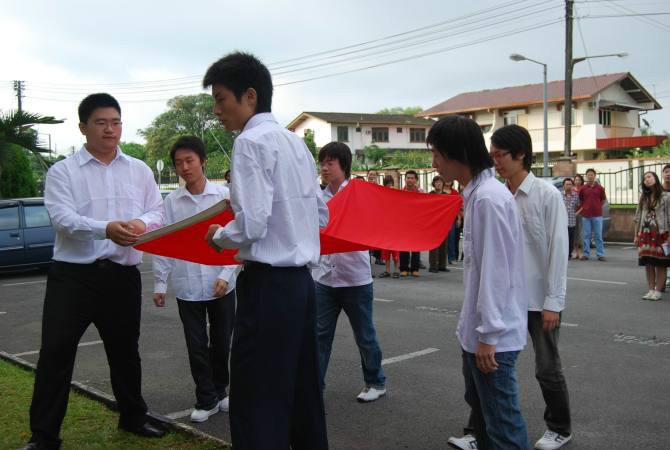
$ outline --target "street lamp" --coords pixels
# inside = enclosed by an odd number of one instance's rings
[[[548,103],[547,80],[547,64],[537,61],[516,53],[510,55],[510,59],[514,61],[529,61],[543,66],[543,118],[544,122],[543,153],[543,177],[549,177],[549,169],[548,164],[549,160],[548,145],[548,108],[547,101]]]
[[[587,56],[570,59],[570,65],[566,64],[565,94],[564,113],[564,126],[565,130],[564,134],[565,138],[564,147],[564,156],[568,158],[571,156],[571,138],[572,116],[572,76],[574,65],[585,60],[590,59],[609,57],[617,57],[622,58],[629,55],[625,51],[620,53],[606,54],[601,55]]]

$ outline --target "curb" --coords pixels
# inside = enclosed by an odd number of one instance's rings
[[[157,427],[166,431],[172,431],[187,434],[197,438],[211,441],[223,447],[231,447],[232,444],[224,440],[206,433],[195,428],[154,412],[148,411],[146,415],[148,422]],[[117,404],[114,397],[98,389],[77,381],[72,381],[71,386],[77,392],[93,400],[102,403],[111,410],[118,411]],[[21,358],[0,350],[0,359],[15,365],[23,369],[34,372],[36,369],[36,365],[28,361]]]

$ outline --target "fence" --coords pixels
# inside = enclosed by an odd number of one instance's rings
[[[169,169],[165,169],[162,174],[154,170],[154,179],[160,190],[167,191],[175,190],[180,186],[179,182],[179,178],[175,171],[171,168]],[[219,171],[209,171],[206,167],[205,173],[209,181],[222,184],[225,183],[224,176],[225,172]]]
[[[670,161],[648,161],[640,160],[638,166],[614,172],[606,173],[598,173],[597,178],[599,182],[605,189],[609,203],[612,205],[624,205],[637,204],[640,194],[640,187],[643,179],[644,173],[651,171],[656,173],[662,183],[662,168]]]

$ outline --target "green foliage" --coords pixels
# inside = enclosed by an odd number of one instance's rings
[[[412,150],[410,151],[398,151],[393,154],[390,159],[390,164],[395,167],[406,169],[415,168],[413,169],[424,168],[432,167],[432,155],[430,151],[426,150]]]
[[[376,114],[393,115],[401,114],[414,116],[416,114],[424,110],[421,106],[414,106],[412,107],[397,107],[385,108],[377,112]]]
[[[167,165],[171,163],[169,157],[170,148],[179,137],[186,135],[195,135],[203,140],[208,154],[215,152],[225,152],[231,154],[233,142],[233,134],[225,130],[213,114],[213,98],[208,94],[197,94],[199,95],[177,96],[167,102],[168,110],[156,117],[150,126],[138,132],[146,139],[144,159],[152,168],[158,159],[162,159]]]
[[[384,159],[387,155],[387,150],[379,147],[374,144],[370,144],[372,145],[365,146],[363,150],[365,157],[365,163],[371,167],[380,168],[384,166]],[[366,166],[366,170],[368,170]]]
[[[4,168],[0,174],[0,196],[4,198],[14,198],[29,197],[37,195],[36,183],[34,179],[30,161],[25,150],[18,146],[8,144],[0,145],[0,165]]]
[[[145,146],[141,144],[132,142],[120,142],[119,146],[124,153],[132,157],[142,160],[144,160],[146,156]]]
[[[314,134],[313,130],[307,129],[303,138],[304,141],[306,145],[312,154],[316,162],[318,156],[317,146],[314,139]]]
[[[227,155],[222,152],[212,152],[207,155],[206,171],[207,177],[213,177],[222,178],[225,171],[230,168],[230,161]]]
[[[63,120],[58,120],[51,116],[43,116],[22,111],[11,111],[0,116],[0,152],[4,152],[8,149],[10,144],[21,147],[33,153],[45,169],[47,165],[41,154],[50,152],[49,150],[39,145],[36,132],[31,128],[35,125],[40,124],[56,124],[63,123]]]
[[[668,137],[659,145],[651,149],[645,150],[638,149],[632,150],[626,155],[630,158],[649,158],[666,157],[670,156],[670,133],[666,131],[662,132]]]

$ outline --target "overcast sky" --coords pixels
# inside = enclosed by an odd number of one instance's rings
[[[77,128],[76,105],[87,93],[108,91],[122,102],[125,141],[143,142],[136,130],[147,127],[166,107],[166,100],[177,95],[204,92],[199,85],[206,68],[218,58],[235,49],[254,53],[270,66],[276,87],[272,110],[284,126],[302,111],[374,112],[385,107],[418,105],[427,108],[460,93],[543,81],[541,66],[508,60],[511,52],[548,63],[549,80],[564,79],[564,26],[563,0],[448,1],[444,0],[344,0],[330,1],[266,0],[224,1],[204,0],[151,2],[144,0],[106,2],[76,1],[1,0],[0,37],[4,49],[0,69],[0,111],[15,109],[17,102],[10,80],[25,80],[24,110],[66,119],[63,125],[40,127],[40,132],[50,134],[55,147],[63,154],[84,142]],[[670,15],[655,15],[597,18],[593,16],[670,12],[668,0],[577,1],[574,30],[574,56],[629,52],[628,58],[602,58],[576,64],[574,77],[629,71],[664,105],[670,105]],[[670,108],[645,115],[655,132],[670,131]],[[321,53],[340,48],[336,53]]]

